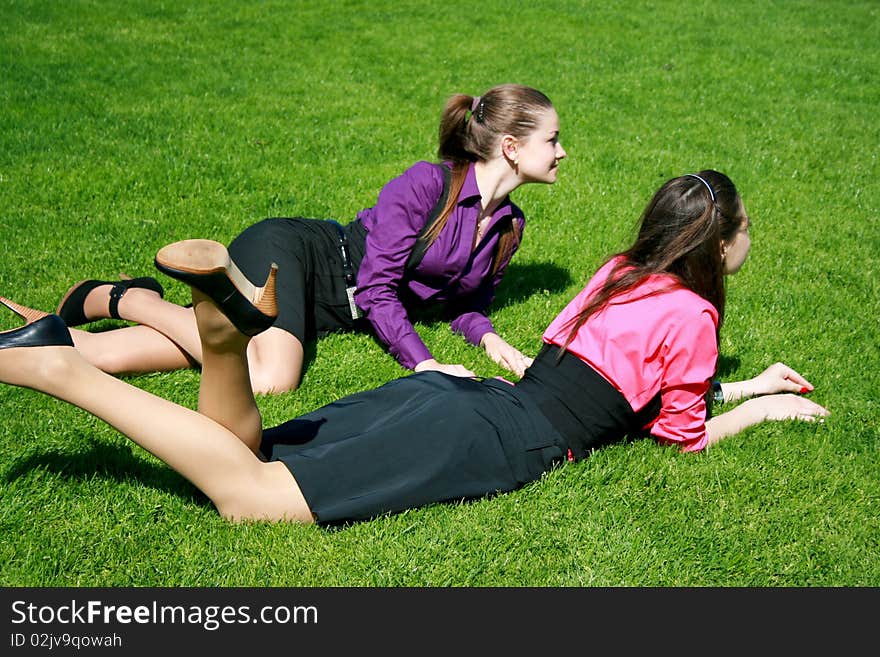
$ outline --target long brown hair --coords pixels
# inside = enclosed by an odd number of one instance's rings
[[[743,219],[737,191],[731,180],[724,174],[712,169],[668,180],[655,194],[642,214],[638,236],[630,248],[612,257],[620,259],[597,292],[570,323],[571,329],[562,348],[567,347],[588,318],[614,300],[617,296],[634,289],[651,275],[660,274],[672,276],[676,281],[705,299],[715,307],[719,316],[719,331],[724,315],[726,294],[721,243],[732,239],[741,226]],[[658,294],[665,290],[658,290],[648,294]]]
[[[443,160],[452,160],[453,166],[448,199],[442,211],[425,233],[430,245],[439,236],[456,204],[471,162],[490,159],[500,139],[505,133],[522,140],[537,129],[542,113],[554,107],[548,97],[536,89],[516,84],[505,84],[493,87],[478,97],[458,93],[449,98],[442,114],[439,130],[438,156]],[[513,253],[520,240],[519,226],[511,221],[501,227],[499,242],[493,265],[493,273]]]

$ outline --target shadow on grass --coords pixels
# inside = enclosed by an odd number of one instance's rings
[[[555,293],[564,290],[572,284],[573,280],[569,271],[553,263],[531,263],[519,265],[513,264],[509,266],[499,287],[495,298],[487,311],[490,317],[492,313],[505,307],[520,303],[534,295],[545,291]],[[452,304],[446,304],[445,306],[420,309],[411,312],[411,319],[425,323],[447,321],[457,316],[461,309]]]
[[[735,356],[731,356],[719,355],[716,376],[723,383],[726,378],[733,372],[739,369],[741,362],[739,358]]]
[[[524,301],[533,295],[545,290],[551,293],[561,292],[572,284],[573,280],[569,271],[550,262],[544,263],[511,264],[507,269],[503,280],[498,289],[496,298],[489,310],[498,309]]]
[[[199,504],[209,504],[209,499],[177,473],[165,466],[148,462],[135,457],[126,447],[104,444],[90,440],[88,449],[76,452],[50,451],[28,454],[15,460],[6,471],[4,478],[9,481],[25,476],[36,469],[59,475],[63,479],[85,481],[96,476],[120,482],[136,480],[158,490],[173,494]]]

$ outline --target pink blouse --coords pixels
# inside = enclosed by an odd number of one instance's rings
[[[718,352],[716,337],[718,313],[710,303],[695,293],[683,287],[669,275],[653,276],[633,290],[613,299],[611,303],[590,318],[578,331],[567,349],[592,367],[621,392],[637,413],[659,393],[662,402],[659,416],[645,428],[662,443],[679,444],[683,451],[699,451],[707,445],[705,395],[714,373]],[[560,345],[564,343],[571,327],[566,323],[584,307],[589,297],[598,290],[607,277],[616,261],[612,260],[599,269],[587,285],[550,324],[543,336],[544,343]]]

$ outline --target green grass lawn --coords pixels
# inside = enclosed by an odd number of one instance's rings
[[[880,586],[880,329],[880,165],[880,6],[875,2],[615,2],[350,0],[342,2],[3,1],[0,35],[0,295],[51,310],[69,285],[82,278],[151,275],[155,250],[179,238],[208,237],[227,242],[244,227],[266,216],[334,217],[345,222],[374,201],[382,185],[416,160],[435,158],[438,115],[447,96],[513,81],[535,86],[555,101],[568,154],[556,186],[529,186],[514,193],[528,217],[527,234],[491,313],[498,331],[525,352],[536,353],[541,332],[608,254],[628,244],[641,210],[657,187],[672,176],[709,167],[725,171],[737,183],[753,221],[751,258],[729,285],[728,314],[722,338],[724,378],[745,378],[782,359],[815,383],[814,398],[833,412],[824,424],[773,423],[752,428],[703,454],[687,456],[649,441],[616,446],[556,470],[518,492],[467,504],[441,505],[335,529],[265,524],[227,525],[197,490],[153,457],[83,411],[26,390],[0,387],[0,585],[19,586]],[[258,400],[267,425],[406,373],[367,336],[337,335],[322,341],[300,391]],[[419,330],[440,357],[491,376],[502,372],[442,324],[424,323]],[[197,371],[128,377],[130,383],[194,408],[198,389]],[[168,299],[187,302],[185,286],[164,278]],[[4,310],[1,329],[16,322]]]

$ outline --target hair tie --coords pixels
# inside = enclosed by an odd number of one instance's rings
[[[484,117],[484,104],[483,99],[479,96],[474,96],[471,105],[471,113],[476,119],[478,123],[483,123]]]
[[[703,178],[698,175],[694,174],[685,174],[685,177],[690,177],[695,178],[701,182],[708,190],[710,194],[711,199],[714,205],[716,202],[716,197],[713,189],[709,183]]]

